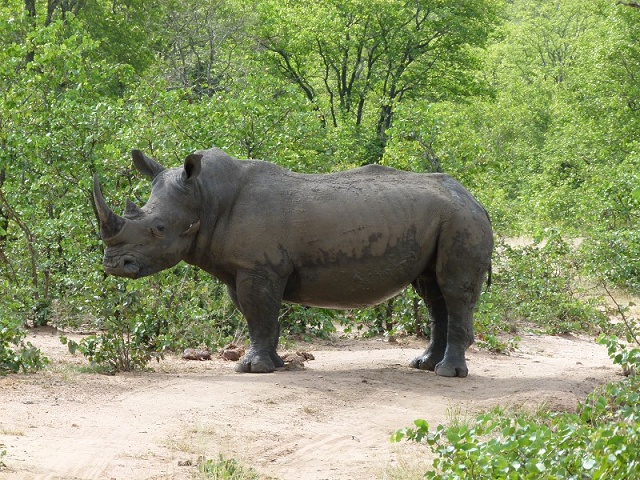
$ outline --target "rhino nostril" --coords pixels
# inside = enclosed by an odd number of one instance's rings
[[[123,263],[123,271],[129,274],[136,274],[140,271],[138,266],[133,260],[129,259],[125,259]]]

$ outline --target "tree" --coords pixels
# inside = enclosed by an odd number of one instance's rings
[[[281,2],[266,0],[258,4],[260,19],[258,38],[277,74],[296,85],[307,100],[317,108],[321,124],[336,128],[349,123],[355,132],[366,131],[364,138],[368,148],[360,163],[380,162],[388,141],[388,130],[392,126],[396,107],[400,102],[419,98],[428,103],[478,92],[478,83],[474,73],[479,66],[475,48],[483,45],[496,21],[497,1],[468,2],[415,1],[399,2],[359,0],[316,2]]]
[[[225,89],[231,77],[238,69],[237,60],[233,50],[240,47],[246,35],[245,23],[237,11],[233,10],[225,0],[214,0],[206,2],[191,0],[186,2],[172,2],[161,22],[163,33],[161,62],[160,67],[172,88],[190,89],[194,95],[212,95]]]
[[[0,55],[0,78],[3,94],[0,104],[0,171],[4,172],[0,191],[0,206],[3,217],[3,255],[5,259],[2,273],[12,279],[10,292],[5,292],[14,304],[4,312],[32,318],[35,323],[46,323],[52,300],[84,286],[82,270],[90,263],[73,261],[79,251],[90,251],[86,244],[93,239],[84,230],[95,221],[90,206],[89,177],[100,169],[97,159],[108,147],[118,103],[115,95],[131,78],[131,67],[111,64],[99,58],[98,44],[87,35],[83,22],[70,15],[66,20],[54,20],[48,26],[24,33],[33,26],[16,24],[4,40],[4,48]],[[25,63],[26,52],[32,52],[31,60]]]

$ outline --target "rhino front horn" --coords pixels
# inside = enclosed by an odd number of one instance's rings
[[[114,213],[107,205],[101,192],[99,182],[97,175],[94,175],[93,194],[95,206],[100,222],[100,229],[101,237],[105,240],[113,237],[119,233],[125,224],[125,219]]]

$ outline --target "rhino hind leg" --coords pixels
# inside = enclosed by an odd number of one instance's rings
[[[280,329],[278,317],[282,299],[283,284],[278,278],[267,274],[259,274],[255,272],[239,273],[236,283],[236,289],[229,288],[229,292],[233,301],[240,309],[247,321],[250,339],[250,346],[244,357],[236,364],[236,371],[246,373],[270,373],[276,369],[284,366],[284,362],[276,352],[278,344]]]
[[[437,375],[451,377],[467,377],[468,371],[465,356],[466,350],[474,341],[473,315],[475,306],[479,298],[484,280],[486,269],[483,267],[478,269],[471,269],[453,268],[448,271],[457,273],[444,278],[439,278],[439,284],[448,309],[448,319],[446,337],[446,347],[443,358],[436,366],[434,371]],[[484,264],[480,259],[477,264]]]
[[[473,307],[475,303],[466,298],[458,299],[447,298],[450,307],[449,320],[447,332],[447,341],[445,353],[443,358],[435,367],[435,373],[440,376],[451,377],[467,377],[468,371],[465,356],[466,349],[473,343]]]
[[[444,357],[447,343],[447,335],[448,313],[446,303],[434,275],[419,278],[413,282],[414,288],[418,294],[424,301],[429,311],[431,338],[428,348],[420,355],[411,360],[410,367],[431,371],[435,370],[437,364],[441,362]]]
[[[425,275],[415,282],[414,286],[427,305],[430,314],[431,340],[429,347],[411,362],[412,367],[435,372],[438,376],[453,377],[467,377],[468,371],[465,356],[466,349],[474,342],[473,321],[473,312],[482,288],[485,270],[481,268],[473,269],[465,268],[461,260],[459,264],[449,263],[439,276],[433,275]]]

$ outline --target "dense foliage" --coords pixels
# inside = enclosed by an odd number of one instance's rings
[[[25,342],[26,332],[20,327],[8,322],[5,324],[3,321],[0,325],[0,375],[7,373],[16,373],[20,371],[27,372],[36,371],[45,366],[48,362],[47,358],[43,356],[39,350],[29,342]]]
[[[425,420],[416,420],[413,427],[397,431],[392,437],[392,442],[406,439],[425,443],[435,456],[432,469],[425,474],[425,478],[440,479],[537,479],[578,478],[611,479],[636,478],[640,472],[640,418],[637,413],[640,400],[640,376],[630,375],[623,381],[611,384],[590,394],[586,400],[579,404],[577,413],[547,412],[508,412],[498,409],[480,415],[472,422],[455,423],[448,426],[439,425],[432,430]],[[635,370],[640,366],[640,343],[630,349],[624,347],[620,353],[617,340],[603,340],[608,344],[611,357],[616,364],[629,367],[629,361]]]
[[[462,181],[489,209],[498,236],[532,234],[546,248],[498,248],[494,289],[482,296],[477,325],[480,340],[491,349],[504,350],[511,346],[498,339],[501,332],[514,330],[513,320],[549,325],[544,330],[558,333],[605,322],[601,313],[571,286],[576,275],[586,275],[634,290],[638,289],[640,238],[637,233],[640,186],[638,182],[638,75],[640,71],[640,10],[612,0],[477,2],[354,0],[313,2],[271,0],[103,1],[68,2],[7,0],[0,7],[0,260],[1,371],[36,367],[40,361],[23,341],[23,326],[53,323],[63,328],[106,332],[78,346],[88,357],[111,368],[138,368],[155,352],[200,344],[214,348],[243,335],[244,326],[220,284],[185,264],[151,278],[130,282],[105,277],[100,267],[102,252],[90,191],[91,176],[100,175],[110,204],[123,209],[126,197],[144,203],[150,187],[132,168],[128,151],[136,147],[174,166],[192,150],[216,145],[241,158],[262,158],[302,172],[334,171],[373,162],[416,171],[445,171]],[[295,334],[326,334],[336,322],[363,321],[370,332],[428,334],[426,312],[410,291],[377,309],[339,314],[295,307],[283,309],[283,323]],[[578,255],[562,242],[571,237],[583,238]]]

